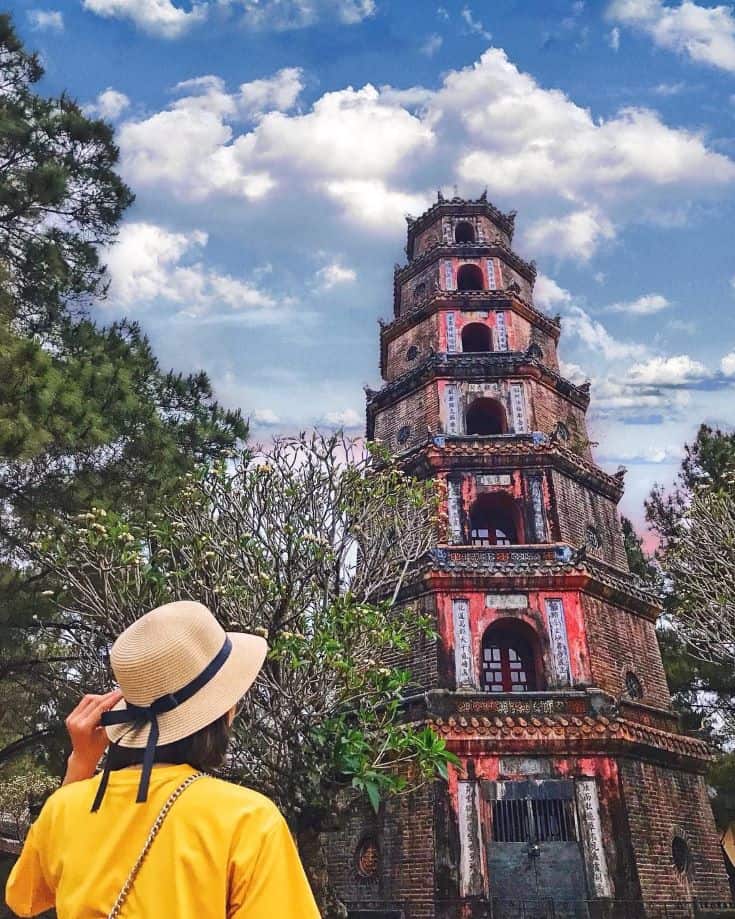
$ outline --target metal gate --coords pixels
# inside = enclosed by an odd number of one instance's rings
[[[494,909],[492,915],[498,919],[543,919],[552,915],[556,919],[584,919],[579,905],[588,895],[573,781],[568,780],[486,782],[487,813],[489,825],[485,833],[489,882]]]

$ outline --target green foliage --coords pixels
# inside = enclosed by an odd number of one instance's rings
[[[629,567],[632,574],[639,578],[645,583],[653,586],[657,585],[660,579],[658,572],[655,566],[647,555],[643,547],[643,541],[637,534],[631,521],[623,515],[621,521],[625,551]]]
[[[63,682],[67,660],[55,637],[64,632],[47,592],[54,587],[45,569],[33,565],[29,549],[39,531],[58,515],[70,516],[94,504],[136,514],[142,521],[174,493],[182,476],[198,463],[214,460],[238,444],[248,430],[239,412],[225,411],[215,401],[205,373],[185,375],[163,371],[138,325],[124,320],[102,328],[88,318],[85,307],[106,293],[107,281],[98,248],[114,242],[120,218],[133,197],[116,172],[118,153],[109,124],[87,118],[70,98],[46,99],[33,91],[43,72],[36,56],[25,51],[14,32],[9,17],[0,14],[0,506],[0,762],[25,750],[23,743],[52,738],[69,689]]]
[[[406,720],[403,698],[412,691],[407,654],[419,635],[433,636],[433,622],[411,603],[397,602],[407,573],[433,543],[437,503],[432,484],[407,478],[391,461],[376,465],[340,436],[314,436],[276,442],[266,455],[249,453],[203,467],[187,477],[186,486],[163,512],[142,522],[128,514],[97,508],[50,530],[37,547],[39,562],[54,570],[57,588],[54,598],[60,619],[68,623],[68,639],[60,642],[74,654],[69,677],[100,688],[108,679],[105,650],[111,639],[144,611],[173,597],[192,597],[208,604],[225,628],[257,632],[267,637],[271,649],[262,676],[246,698],[232,757],[233,776],[275,799],[296,829],[325,827],[355,794],[364,794],[375,808],[386,795],[404,794],[445,773],[455,758],[433,732]],[[75,632],[71,613],[76,614],[80,630]]]
[[[735,669],[726,663],[708,661],[693,653],[685,641],[678,623],[681,613],[690,606],[694,598],[694,582],[687,578],[671,578],[667,560],[677,547],[683,522],[687,520],[697,495],[703,488],[715,497],[726,495],[730,490],[735,461],[735,433],[701,425],[693,443],[686,445],[681,467],[674,487],[668,491],[659,486],[654,487],[645,505],[648,523],[660,539],[656,557],[666,583],[662,596],[665,611],[658,633],[665,669],[675,708],[679,711],[685,729],[703,734],[713,743],[727,749],[729,740],[726,726],[735,724]],[[721,750],[707,780],[715,792],[713,807],[720,826],[728,819],[732,819],[735,794],[735,773],[732,753]]]
[[[87,118],[74,101],[63,95],[57,99],[45,99],[32,91],[44,73],[36,55],[26,52],[15,34],[9,15],[0,15],[0,250],[6,275],[5,286],[13,321],[25,331],[52,338],[57,319],[65,315],[70,301],[103,295],[106,283],[97,248],[113,241],[119,220],[133,197],[115,171],[119,154],[113,140],[112,128],[104,122]]]

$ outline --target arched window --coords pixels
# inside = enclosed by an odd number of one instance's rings
[[[473,225],[466,221],[462,221],[456,224],[454,234],[456,243],[475,243],[475,233]]]
[[[492,693],[536,691],[540,686],[537,671],[537,641],[532,629],[524,623],[512,620],[502,620],[493,624],[485,631],[482,642],[481,680],[483,691]]]
[[[521,535],[520,516],[517,506],[511,496],[504,492],[498,492],[481,495],[471,506],[470,513],[471,541],[473,545],[512,545],[519,544]]]
[[[462,350],[465,352],[488,352],[492,351],[490,330],[487,325],[477,322],[466,324],[462,330]]]
[[[529,346],[527,353],[529,358],[537,360],[543,360],[543,352],[539,345],[534,343]]]
[[[458,269],[457,276],[457,289],[460,291],[480,291],[484,289],[484,284],[482,271],[479,266],[472,264],[464,264]]]
[[[504,408],[498,400],[490,398],[478,398],[473,401],[466,414],[465,423],[465,431],[467,435],[494,435],[506,433],[508,429],[506,416]]]

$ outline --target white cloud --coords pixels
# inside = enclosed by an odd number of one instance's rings
[[[104,257],[111,277],[110,302],[125,309],[143,308],[154,303],[172,304],[182,316],[200,316],[222,306],[235,311],[252,311],[261,319],[278,305],[274,298],[251,283],[210,269],[196,259],[208,242],[207,234],[197,229],[187,233],[169,231],[152,223],[132,222],[123,225],[116,243],[107,250]]]
[[[165,38],[177,38],[194,25],[206,18],[207,10],[204,3],[194,3],[188,11],[177,6],[169,0],[82,0],[84,7],[91,12],[104,17],[130,20],[138,27],[150,34]]]
[[[580,385],[589,380],[589,374],[579,365],[573,362],[560,361],[560,371],[564,377],[568,379],[577,385]]]
[[[251,81],[240,86],[238,102],[241,108],[248,113],[261,114],[267,111],[288,111],[294,107],[303,88],[302,71],[298,66],[280,69],[273,77]]]
[[[692,60],[732,72],[735,72],[735,17],[731,8],[725,5],[708,7],[686,0],[675,6],[666,5],[660,0],[613,0],[608,10],[609,17],[621,23],[646,32],[659,47],[688,55]]]
[[[328,290],[338,285],[348,283],[353,283],[357,277],[356,273],[353,269],[346,267],[335,261],[319,269],[316,274],[317,283],[321,289]]]
[[[381,181],[399,168],[410,155],[431,147],[434,138],[429,127],[395,101],[385,101],[378,90],[369,85],[359,90],[348,89],[323,95],[306,114],[289,115],[275,110],[263,115],[254,129],[236,137],[230,122],[236,119],[244,87],[236,98],[225,93],[220,80],[211,76],[178,88],[199,90],[177,101],[167,109],[141,121],[123,123],[119,135],[126,176],[137,186],[166,184],[184,199],[199,200],[217,194],[256,199],[270,193],[281,181],[292,185],[300,179],[311,191],[315,180],[327,195],[338,200],[354,213],[367,203],[365,222],[373,222],[375,212],[395,214],[395,208],[417,203],[417,197],[393,191]],[[281,101],[292,102],[296,80],[290,79],[291,94],[280,94]],[[369,192],[379,193],[379,200],[363,202]],[[354,193],[360,200],[345,198]],[[171,137],[177,137],[176,145],[169,142]]]
[[[461,12],[461,16],[470,32],[480,35],[483,38],[489,41],[492,39],[491,33],[486,30],[483,24],[480,20],[476,19],[469,7],[465,6]]]
[[[563,288],[555,281],[542,273],[537,276],[534,288],[534,301],[537,306],[546,309],[550,309],[554,307],[571,302],[572,297],[569,291]]]
[[[686,83],[682,81],[674,83],[669,83],[663,82],[658,84],[653,88],[652,92],[657,95],[665,97],[678,95],[686,89]]]
[[[428,57],[432,57],[441,47],[443,43],[443,39],[441,35],[434,33],[429,36],[421,46],[419,50],[423,54]]]
[[[324,422],[331,426],[350,428],[360,427],[364,425],[364,415],[351,408],[342,410],[329,412],[324,415]]]
[[[614,303],[606,309],[611,312],[618,312],[633,315],[648,315],[657,313],[671,306],[670,301],[663,295],[654,293],[650,293],[642,296],[632,301]]]
[[[656,446],[642,445],[627,449],[615,449],[611,451],[598,452],[597,459],[601,462],[612,462],[636,464],[640,463],[659,464],[677,462],[681,457],[681,447],[670,445]]]
[[[728,377],[735,376],[735,351],[732,351],[722,357],[720,364],[720,368],[723,374]]]
[[[451,137],[461,131],[467,136],[457,148],[467,149],[457,164],[457,172],[466,182],[487,184],[490,192],[513,196],[550,194],[564,200],[578,200],[585,195],[608,207],[613,189],[617,198],[635,198],[643,188],[714,184],[735,180],[735,164],[725,156],[708,150],[699,134],[666,126],[657,113],[645,108],[625,108],[609,119],[594,119],[589,111],[574,104],[562,91],[542,88],[530,75],[519,72],[500,48],[487,50],[472,67],[449,73],[429,108],[431,125]]]
[[[261,408],[254,411],[252,416],[255,423],[261,426],[274,426],[282,423],[280,418],[271,408]]]
[[[64,21],[62,12],[54,10],[31,9],[27,13],[28,19],[32,28],[39,31],[55,31],[60,32],[64,30]]]
[[[611,48],[616,52],[619,50],[620,44],[620,29],[617,27],[613,27],[610,32],[608,38],[608,42]]]
[[[392,230],[405,214],[423,211],[428,206],[429,200],[422,195],[409,194],[391,189],[383,181],[376,179],[358,180],[327,181],[323,186],[329,197],[339,203],[347,217],[373,230]]]
[[[313,25],[321,19],[335,19],[345,25],[355,25],[374,15],[376,11],[376,0],[220,0],[233,7],[242,7],[245,23],[253,28],[284,30],[304,28]]]
[[[542,254],[549,253],[562,257],[584,261],[591,259],[601,241],[614,238],[615,230],[611,222],[596,209],[577,211],[562,217],[543,218],[531,224],[524,234],[524,243],[535,252]]]
[[[125,94],[110,87],[109,87],[98,95],[95,102],[84,106],[85,113],[96,117],[100,117],[112,121],[117,120],[120,116],[130,105],[130,99]]]
[[[564,319],[564,330],[579,339],[583,345],[610,361],[630,359],[643,359],[647,357],[649,352],[646,346],[635,342],[622,342],[609,333],[602,323],[590,317],[588,313],[580,307],[572,306],[566,311]]]
[[[216,197],[254,203],[266,198],[290,208],[294,199],[328,206],[367,230],[394,233],[404,214],[421,212],[433,199],[433,176],[460,179],[467,195],[487,183],[491,196],[527,198],[529,222],[522,239],[536,253],[588,261],[601,245],[613,239],[626,220],[660,212],[663,203],[669,208],[735,180],[735,162],[707,147],[701,135],[665,125],[656,112],[627,108],[606,120],[596,119],[558,90],[542,88],[532,77],[519,71],[500,49],[489,49],[473,67],[448,72],[440,88],[348,87],[321,95],[308,110],[295,111],[304,78],[298,68],[289,68],[230,92],[216,75],[205,75],[178,85],[180,96],[161,112],[123,122],[118,134],[125,177],[142,193],[147,187],[174,200],[203,201]]]
[[[642,363],[636,364],[627,370],[627,379],[634,384],[643,384],[651,386],[679,386],[699,382],[712,376],[707,368],[700,362],[686,355],[677,355],[669,357],[654,357]]]

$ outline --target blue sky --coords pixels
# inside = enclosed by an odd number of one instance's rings
[[[670,482],[685,443],[700,423],[735,424],[735,249],[735,11],[727,5],[674,0],[500,0],[468,3],[365,0],[15,0],[9,5],[24,40],[41,52],[47,71],[42,88],[52,94],[64,89],[117,126],[123,174],[138,196],[107,259],[113,282],[102,318],[126,314],[141,321],[167,366],[207,369],[222,400],[250,414],[256,438],[319,423],[363,429],[363,384],[378,385],[378,317],[390,318],[393,263],[403,259],[406,213],[419,214],[435,197],[437,188],[474,197],[485,188],[498,207],[518,210],[516,249],[538,263],[537,304],[563,317],[560,354],[568,376],[593,381],[590,423],[601,465],[629,467],[623,510],[640,522],[643,498],[654,481]]]

